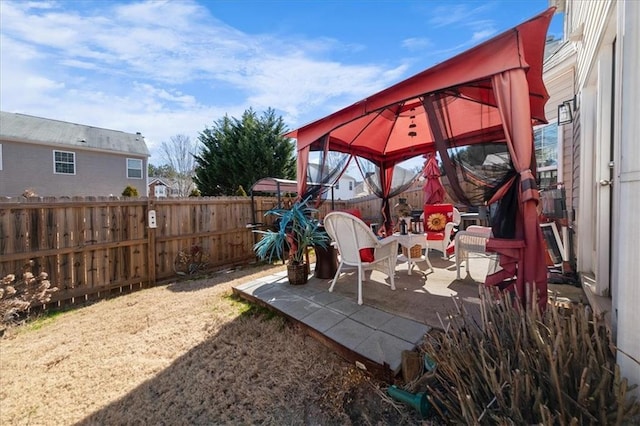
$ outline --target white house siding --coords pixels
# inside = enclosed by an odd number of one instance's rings
[[[596,52],[600,45],[607,20],[614,16],[615,1],[611,0],[583,1],[579,1],[568,0],[566,15],[569,19],[565,23],[565,34],[571,39],[575,40],[578,45],[577,58],[577,80],[580,87],[584,86],[589,74],[592,70],[593,64],[596,60]]]
[[[355,178],[347,175],[343,175],[339,180],[338,184],[338,188],[334,187],[333,192],[333,196],[335,200],[349,200],[355,197],[355,189],[356,183]],[[351,188],[350,190],[349,184],[351,184]]]
[[[614,186],[613,251],[612,279],[613,283],[613,305],[617,315],[615,326],[617,330],[618,361],[625,375],[631,379],[632,383],[640,384],[640,308],[640,226],[638,226],[638,214],[640,210],[640,144],[638,140],[640,133],[640,28],[640,3],[636,1],[628,1],[618,5],[618,54],[622,59],[619,69],[618,91],[621,107],[619,116],[615,124],[618,131],[616,135],[617,142],[614,157],[619,167],[615,168]],[[636,394],[640,396],[640,391],[636,390]]]
[[[578,100],[580,111],[581,149],[579,170],[580,176],[580,192],[577,213],[577,226],[581,240],[578,246],[578,270],[593,281],[592,291],[599,295],[609,295],[610,280],[609,259],[610,245],[608,227],[608,219],[610,215],[610,187],[597,185],[598,181],[610,179],[609,158],[612,124],[611,120],[612,98],[612,44],[616,37],[615,14],[616,2],[606,1],[593,2],[567,1],[566,30],[570,40],[574,41],[577,51],[577,64],[576,68]]]
[[[0,196],[16,197],[22,195],[26,189],[31,189],[39,196],[119,196],[129,184],[138,190],[139,195],[144,196],[147,192],[146,178],[147,170],[147,158],[143,156],[116,154],[78,149],[70,146],[49,146],[30,143],[3,141],[3,168],[0,172]],[[53,150],[75,152],[76,175],[54,174],[53,169]],[[142,179],[127,179],[127,158],[133,158],[142,160]]]
[[[634,1],[568,1],[566,7],[566,31],[575,43],[577,54],[576,74],[580,108],[577,126],[579,138],[579,233],[579,268],[586,282],[593,278],[593,283],[584,286],[592,306],[599,310],[598,295],[610,297],[612,330],[618,351],[617,358],[622,373],[631,383],[640,384],[640,284],[640,227],[637,222],[640,209],[640,145],[637,141],[640,133],[640,72],[640,33],[637,26],[640,21],[640,2]],[[612,180],[612,185],[599,185],[602,180]],[[609,152],[612,152],[613,168],[609,167]],[[582,25],[582,32],[576,31]]]

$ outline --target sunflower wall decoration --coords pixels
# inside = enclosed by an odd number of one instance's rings
[[[433,213],[428,216],[426,223],[428,231],[435,232],[443,231],[446,225],[447,221],[445,214],[441,213]]]

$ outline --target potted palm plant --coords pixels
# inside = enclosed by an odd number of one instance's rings
[[[278,208],[267,211],[264,216],[272,215],[277,217],[276,230],[257,231],[253,231],[262,234],[262,238],[254,245],[254,250],[259,258],[271,262],[278,259],[284,259],[286,251],[288,253],[287,270],[290,284],[304,284],[308,281],[309,266],[307,262],[307,252],[309,247],[315,246],[325,248],[330,240],[328,235],[313,216],[317,210],[308,205],[309,197],[306,200],[295,202],[290,209]]]

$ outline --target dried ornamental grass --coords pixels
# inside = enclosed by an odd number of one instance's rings
[[[426,391],[434,409],[441,418],[453,423],[478,424],[621,424],[640,413],[640,404],[628,394],[637,384],[630,386],[627,380],[620,376],[619,366],[615,362],[615,349],[601,317],[592,315],[589,309],[582,306],[563,308],[551,304],[545,313],[523,311],[515,306],[504,296],[497,299],[482,289],[482,319],[480,325],[460,306],[458,314],[451,316],[452,326],[438,337],[425,340],[421,350],[436,362],[436,370],[417,380],[412,391],[417,392]]]
[[[57,287],[52,287],[46,272],[40,272],[36,277],[31,270],[33,266],[33,262],[29,262],[23,268],[22,278],[18,278],[13,274],[9,274],[0,280],[0,323],[2,326],[17,322],[20,317],[28,313],[30,308],[50,302],[52,293],[58,290]]]

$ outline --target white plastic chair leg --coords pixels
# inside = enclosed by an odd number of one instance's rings
[[[343,264],[341,261],[338,267],[338,268],[331,285],[329,289],[329,292],[332,292],[339,276],[340,276],[341,271]]]
[[[389,264],[388,269],[390,282],[391,286],[391,290],[396,290],[394,278],[395,272],[395,267],[394,269],[395,264],[394,259],[389,258],[388,262]]]
[[[362,284],[363,272],[362,267],[360,264],[358,267],[358,305],[363,305],[362,288]]]

